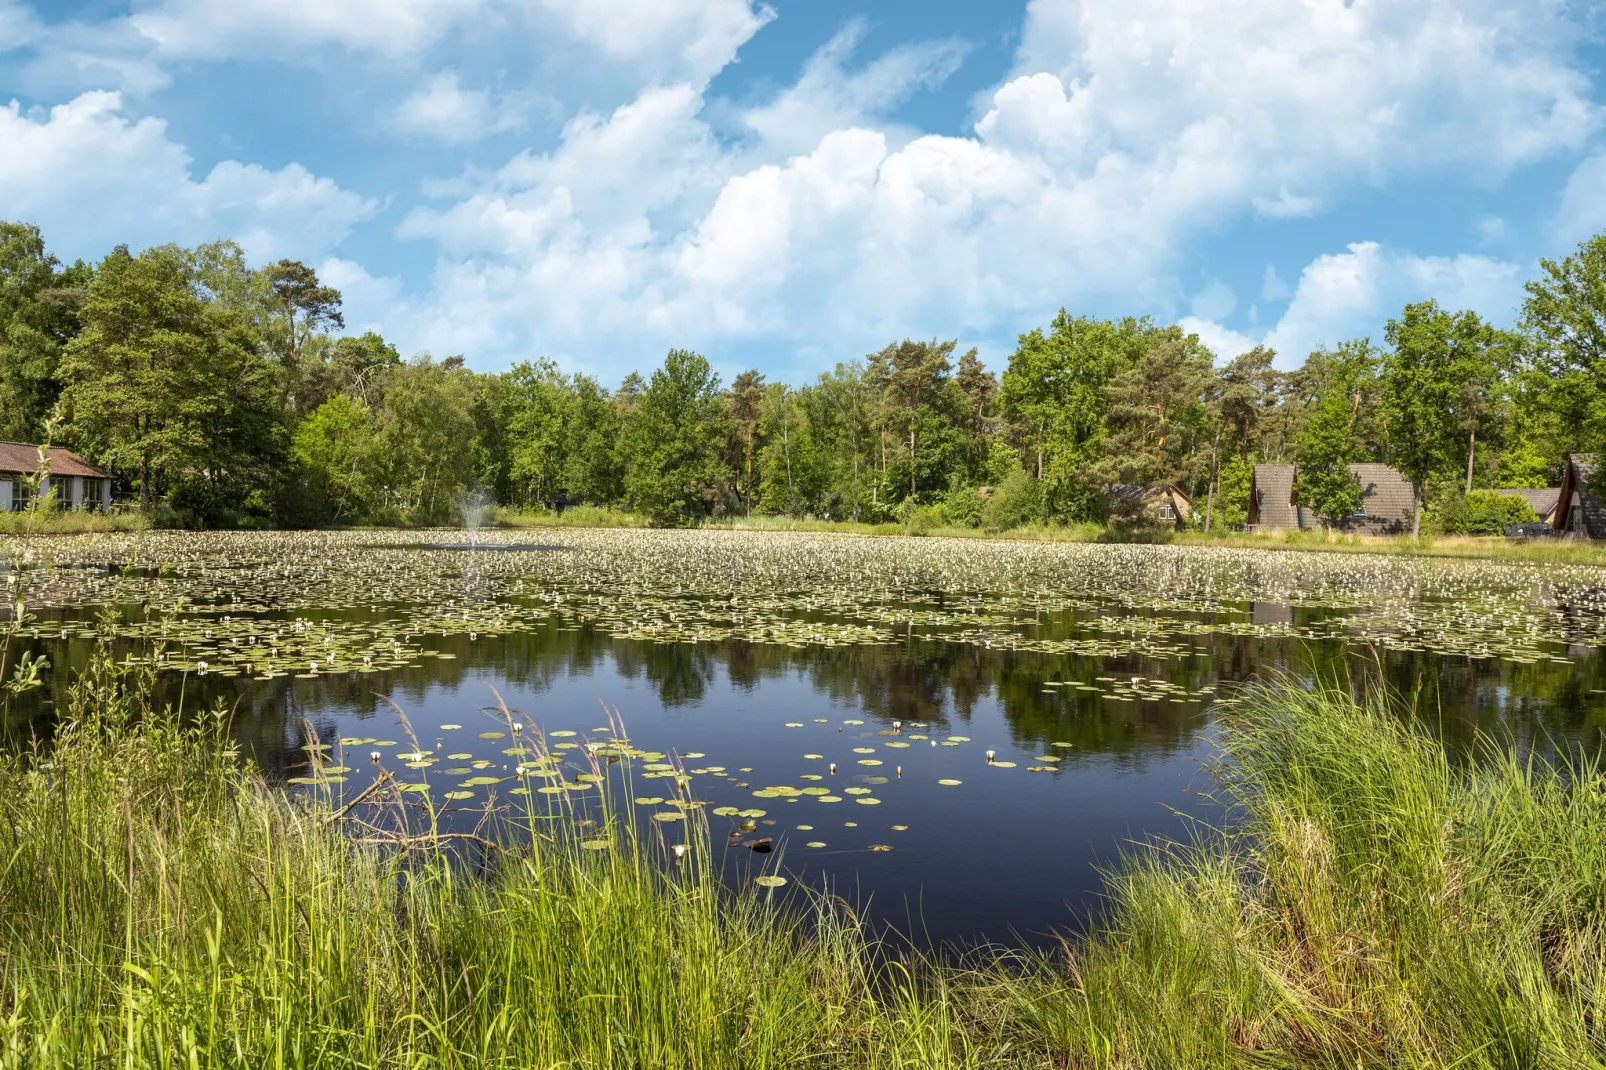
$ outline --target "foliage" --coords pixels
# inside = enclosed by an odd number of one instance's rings
[[[1524,498],[1485,490],[1475,490],[1469,493],[1453,486],[1432,502],[1430,520],[1435,533],[1458,535],[1503,535],[1510,526],[1538,521],[1537,515]]]
[[[982,515],[982,524],[989,531],[1003,531],[1042,521],[1044,490],[1042,483],[1023,468],[1017,466],[1007,474],[988,500]]]
[[[1412,534],[1419,533],[1423,489],[1433,475],[1452,469],[1461,457],[1472,463],[1465,446],[1491,408],[1487,390],[1496,377],[1497,350],[1505,344],[1503,337],[1472,312],[1450,313],[1432,300],[1406,306],[1402,319],[1390,321],[1385,331],[1391,350],[1385,357],[1382,374],[1383,406],[1390,435],[1389,460],[1417,489],[1417,507]]]
[[[1102,522],[1121,485],[1176,483],[1215,529],[1242,524],[1253,465],[1296,462],[1301,500],[1321,517],[1346,518],[1361,502],[1348,465],[1367,460],[1395,465],[1418,487],[1458,477],[1463,489],[1556,485],[1567,454],[1606,448],[1606,234],[1589,240],[1528,283],[1520,334],[1493,329],[1474,312],[1413,303],[1388,325],[1384,349],[1360,338],[1308,354],[1297,368],[1278,369],[1274,352],[1261,346],[1219,362],[1185,329],[1144,318],[1105,319],[1059,311],[1048,325],[1022,333],[1000,380],[957,339],[901,340],[798,385],[770,381],[750,368],[723,390],[707,361],[676,350],[660,368],[611,386],[538,356],[499,373],[471,371],[463,357],[407,359],[379,333],[345,336],[341,293],[291,258],[253,267],[235,242],[114,252],[97,265],[61,265],[35,227],[0,222],[0,439],[35,440],[57,399],[65,405],[64,443],[112,470],[119,499],[136,494],[147,517],[194,526],[449,523],[454,499],[476,485],[511,510],[626,509],[675,525],[755,512],[832,522],[907,524],[914,505],[941,506],[945,524],[990,526],[991,493],[1023,468],[1039,504],[1027,524]]]
[[[625,499],[629,507],[653,518],[655,522],[679,527],[716,512],[729,476],[721,457],[723,434],[722,415],[718,401],[719,379],[703,356],[684,350],[672,350],[635,401],[627,431],[629,461],[624,480]]]
[[[1377,356],[1367,339],[1342,344],[1338,350],[1308,364],[1305,384],[1308,410],[1298,441],[1298,491],[1302,503],[1328,522],[1341,524],[1360,509],[1364,491],[1347,465],[1364,457],[1364,439],[1360,431],[1368,392],[1375,384]]]

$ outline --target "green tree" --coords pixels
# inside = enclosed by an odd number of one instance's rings
[[[142,510],[150,508],[154,479],[201,475],[214,480],[226,473],[240,455],[259,454],[272,427],[264,426],[259,403],[266,376],[250,335],[236,318],[204,301],[184,250],[169,246],[146,250],[137,257],[121,246],[100,264],[81,311],[82,332],[65,347],[60,368],[71,435],[104,463],[137,476]]]
[[[1208,418],[1206,395],[1214,361],[1195,336],[1159,341],[1142,354],[1135,365],[1116,375],[1106,388],[1108,439],[1105,455],[1087,466],[1086,478],[1099,484],[1160,483],[1188,487],[1201,474],[1205,458],[1198,447],[1207,443]]]
[[[331,397],[299,424],[295,432],[291,449],[292,457],[312,483],[309,491],[327,503],[329,517],[336,522],[351,522],[369,518],[376,477],[380,467],[376,446],[376,429],[373,414],[362,400],[343,393]]]
[[[1223,449],[1240,462],[1246,458],[1260,436],[1263,418],[1277,404],[1280,375],[1272,366],[1276,351],[1258,346],[1234,358],[1215,373],[1214,381],[1207,386],[1207,421],[1212,428],[1205,524],[1207,531],[1214,525],[1215,504],[1220,476],[1221,453]]]
[[[567,384],[554,362],[543,357],[534,363],[522,362],[504,376],[513,391],[508,420],[512,477],[521,484],[535,502],[550,503],[562,496],[561,482],[568,448],[566,428],[570,400]]]
[[[1483,408],[1477,389],[1468,390],[1468,381],[1479,381],[1492,365],[1490,352],[1501,344],[1499,335],[1473,312],[1452,313],[1429,301],[1407,305],[1400,319],[1388,322],[1385,335],[1391,348],[1383,360],[1382,393],[1388,429],[1390,461],[1414,486],[1413,535],[1420,535],[1422,506],[1429,479],[1456,469],[1474,440],[1478,412]]]
[[[704,357],[686,350],[671,350],[631,405],[626,432],[626,466],[624,488],[627,504],[661,524],[686,525],[715,511],[731,474],[721,460],[725,415],[719,400],[719,379]]]
[[[1368,422],[1379,358],[1368,338],[1344,342],[1336,350],[1313,353],[1302,370],[1301,382],[1306,394],[1306,410],[1297,442],[1298,490],[1302,504],[1326,521],[1342,523],[1358,512],[1365,492],[1348,466],[1366,457],[1364,429]]]
[[[933,402],[948,380],[952,369],[950,357],[957,344],[957,340],[920,342],[906,339],[887,347],[873,358],[873,364],[883,381],[883,388],[889,401],[888,411],[892,414],[892,423],[900,427],[908,450],[908,500],[918,499],[921,470],[919,436],[923,426],[929,429],[933,422],[924,410]]]
[[[437,523],[453,517],[457,496],[474,483],[476,427],[473,412],[476,390],[475,377],[457,357],[436,363],[426,353],[398,367],[385,376],[383,405],[377,414],[377,449],[386,464],[381,482],[386,506],[396,514],[417,523]]]
[[[63,270],[58,260],[47,252],[40,230],[30,225],[0,221],[0,439],[37,442],[46,418],[60,394],[58,367],[63,348],[78,331],[78,313],[91,272],[83,263]]]
[[[1068,315],[1062,308],[1046,333],[1037,328],[1021,336],[1001,381],[1001,398],[1006,418],[1012,423],[1037,478],[1045,483],[1045,511],[1070,519],[1093,520],[1100,509],[1095,488],[1087,484],[1084,477],[1103,452],[1109,398],[1107,389],[1116,375],[1134,366],[1145,352],[1158,342],[1182,339],[1180,328],[1160,328],[1146,318],[1115,321]]]
[[[739,493],[747,513],[751,514],[754,492],[754,464],[757,446],[757,438],[761,420],[761,404],[765,394],[765,377],[754,368],[739,374],[732,382],[728,397],[729,413],[733,429],[738,441],[740,454],[737,468],[739,475]]]
[[[263,268],[260,273],[273,314],[266,332],[266,343],[283,366],[286,397],[293,401],[301,387],[301,368],[302,356],[311,338],[318,332],[332,328],[343,328],[342,295],[338,289],[322,285],[315,271],[299,261],[283,259]]]
[[[1542,259],[1540,278],[1528,281],[1520,324],[1528,339],[1532,365],[1519,375],[1515,428],[1526,455],[1519,462],[1528,481],[1541,471],[1551,474],[1565,455],[1578,450],[1606,450],[1606,232],[1583,241],[1574,253],[1560,260]]]

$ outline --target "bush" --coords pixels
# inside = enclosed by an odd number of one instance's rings
[[[1440,533],[1454,535],[1503,535],[1508,526],[1537,521],[1537,515],[1524,499],[1487,490],[1476,490],[1469,494],[1457,493],[1446,494],[1434,502],[1429,519],[1429,528]]]
[[[950,489],[942,504],[942,510],[946,523],[953,526],[968,527],[976,527],[981,526],[987,503],[977,488],[968,486],[957,486]]]
[[[982,525],[989,531],[1001,531],[1041,522],[1043,518],[1043,494],[1041,484],[1024,469],[1017,467],[1007,475],[987,502],[982,517]]]

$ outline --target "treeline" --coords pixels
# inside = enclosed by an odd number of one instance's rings
[[[747,370],[725,386],[702,355],[675,349],[648,376],[632,373],[614,388],[540,358],[494,374],[472,372],[460,357],[403,356],[380,335],[345,336],[340,294],[295,260],[252,269],[235,243],[113,251],[98,263],[60,264],[34,226],[0,222],[0,439],[64,443],[113,470],[124,493],[171,522],[201,526],[432,523],[450,519],[464,491],[483,486],[507,507],[619,506],[669,525],[747,513],[1006,528],[1028,524],[1116,520],[1134,497],[1111,492],[1124,484],[1175,484],[1195,500],[1199,523],[1228,528],[1243,523],[1253,464],[1298,461],[1303,502],[1325,516],[1350,516],[1362,491],[1345,466],[1369,459],[1394,465],[1417,485],[1431,522],[1454,529],[1475,489],[1554,485],[1567,452],[1597,449],[1606,436],[1606,234],[1591,239],[1529,281],[1517,330],[1496,329],[1477,313],[1415,302],[1386,324],[1380,345],[1365,337],[1309,354],[1297,371],[1277,370],[1272,351],[1259,347],[1218,364],[1196,336],[1146,318],[1104,319],[1066,314],[1023,335],[1000,377],[952,341],[899,341],[795,388]]]

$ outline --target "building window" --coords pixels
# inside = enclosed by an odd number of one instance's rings
[[[1355,510],[1351,515],[1351,520],[1363,520],[1367,519],[1367,514],[1364,502],[1357,506]]]
[[[90,477],[85,477],[83,481],[83,487],[82,506],[86,511],[95,512],[101,511],[104,506],[104,499],[103,492],[104,484],[102,479]]]
[[[22,512],[27,510],[31,504],[32,494],[32,488],[27,480],[23,478],[13,478],[13,484],[12,503],[13,511]]]
[[[1174,521],[1177,517],[1176,510],[1170,505],[1166,505],[1161,507],[1158,513],[1159,520]]]

